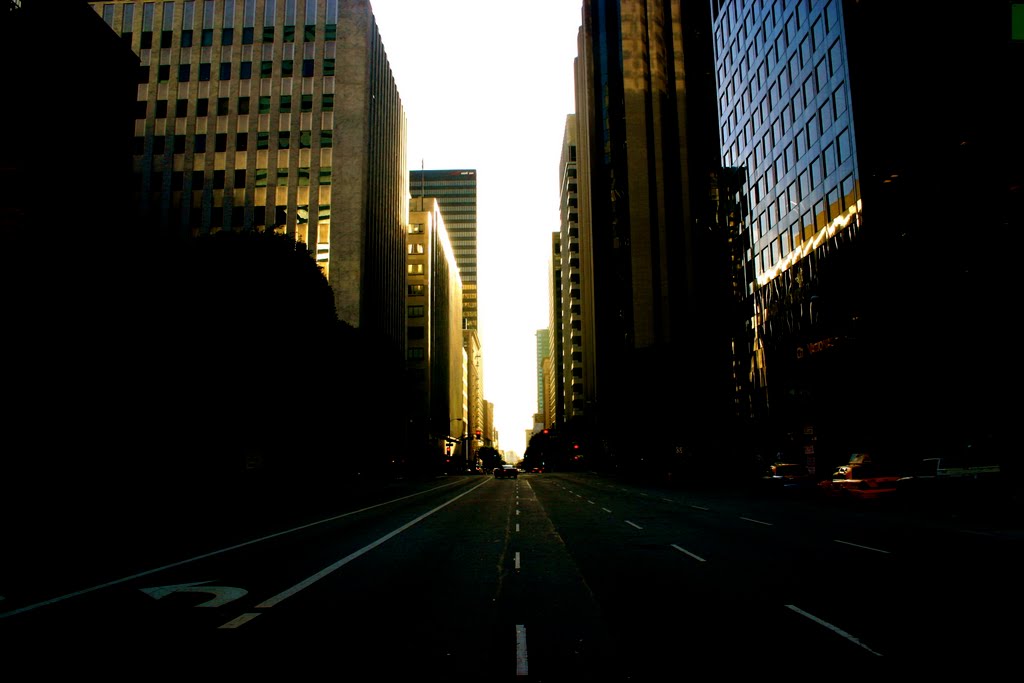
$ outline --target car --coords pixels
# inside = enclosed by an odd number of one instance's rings
[[[504,465],[494,468],[493,473],[495,478],[517,478],[518,474],[518,469],[511,465]]]
[[[869,461],[851,463],[838,466],[834,472],[831,479],[820,482],[819,485],[826,494],[837,497],[873,500],[892,497],[896,492],[900,475],[890,471],[884,467]]]
[[[805,465],[796,463],[776,463],[769,466],[765,474],[761,479],[762,489],[770,493],[800,494],[809,493],[815,491],[817,482]]]

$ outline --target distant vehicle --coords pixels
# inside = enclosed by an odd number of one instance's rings
[[[815,491],[817,482],[804,465],[795,463],[777,463],[770,466],[765,474],[761,479],[762,489],[768,492],[794,494],[809,493]]]
[[[841,465],[834,471],[831,479],[820,482],[818,486],[827,494],[839,497],[862,499],[862,500],[887,498],[895,494],[900,476],[875,463],[864,461]]]
[[[493,473],[495,478],[517,478],[518,474],[518,469],[511,465],[504,465],[494,468]]]

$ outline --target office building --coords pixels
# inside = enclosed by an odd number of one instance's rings
[[[405,229],[408,206],[405,114],[370,5],[366,0],[225,0],[221,2],[182,0],[151,2],[116,0],[89,4],[140,57],[134,151],[137,203],[141,212],[170,233],[188,237],[228,230],[271,230],[293,236],[314,254],[333,290],[337,318],[378,338],[397,364],[405,358]]]
[[[579,196],[579,282],[563,282],[563,286],[580,287],[583,407],[588,422],[609,433],[609,443],[623,455],[645,453],[647,464],[690,453],[711,452],[726,435],[733,404],[729,385],[730,351],[722,320],[724,236],[716,227],[711,180],[719,164],[709,11],[706,3],[680,3],[663,0],[584,0],[576,64],[577,189]]]
[[[549,303],[548,330],[550,350],[545,371],[551,375],[545,381],[546,410],[545,425],[550,428],[563,423],[565,418],[564,374],[563,351],[563,311],[561,234],[559,230],[551,233],[551,248],[548,264],[548,281]]]
[[[425,170],[410,170],[410,190],[412,197],[434,197],[439,203],[453,248],[463,284],[463,321],[466,329],[477,329],[478,315],[477,298],[477,172],[473,169]]]
[[[414,447],[414,462],[408,463],[411,469],[441,471],[441,456],[447,449],[460,458],[466,426],[462,402],[462,297],[459,273],[438,204],[434,198],[410,199],[406,268],[407,356],[410,428],[410,440]]]
[[[1003,248],[1022,225],[1020,116],[1011,99],[1022,70],[1022,42],[1013,39],[1011,2],[976,2],[929,13],[904,3],[834,0],[713,0],[712,8],[718,107],[723,161],[735,174],[720,190],[735,219],[733,235],[744,256],[736,283],[748,325],[736,345],[738,401],[760,446],[823,472],[861,450],[891,460],[912,460],[934,449],[961,454],[1007,441],[1014,382],[1006,380],[1007,360],[994,350],[1011,337],[1014,257]]]

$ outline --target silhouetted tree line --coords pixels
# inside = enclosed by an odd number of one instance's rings
[[[387,474],[380,448],[381,415],[396,417],[388,402],[403,395],[404,368],[385,355],[385,344],[336,318],[331,288],[305,247],[284,234],[223,232],[193,239],[143,239],[131,243],[99,237],[74,241],[73,253],[48,267],[33,256],[30,237],[6,235],[2,267],[8,340],[6,370],[8,400],[6,466],[8,489],[31,508],[124,508],[125,502],[180,501],[183,506],[218,489],[263,480],[297,491],[354,477]]]

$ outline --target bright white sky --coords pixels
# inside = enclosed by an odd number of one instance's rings
[[[484,398],[493,403],[501,450],[522,457],[537,408],[536,330],[548,327],[548,268],[551,234],[559,228],[559,160],[566,116],[575,112],[573,70],[582,0],[370,0],[408,121],[409,169],[477,169],[478,191],[478,275],[479,333],[483,344]]]

